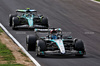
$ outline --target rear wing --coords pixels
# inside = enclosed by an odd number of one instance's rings
[[[48,29],[34,29],[34,32],[49,32],[54,29],[58,32],[62,32],[62,29],[60,28],[50,28]]]
[[[37,12],[37,11],[33,9],[34,10],[27,10],[17,9],[16,12],[26,13],[27,12]]]

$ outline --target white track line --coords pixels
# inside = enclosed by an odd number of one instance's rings
[[[94,0],[90,0],[96,3],[99,3],[100,5],[100,2]]]
[[[5,34],[6,32],[8,36],[20,47],[24,52],[32,61],[36,66],[42,66],[29,54],[19,42],[12,36],[4,26],[0,23],[0,27],[5,31]]]

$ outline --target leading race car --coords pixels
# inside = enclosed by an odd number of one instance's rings
[[[26,38],[26,43],[28,52],[29,51],[35,51],[36,49],[36,55],[39,56],[44,56],[48,54],[59,54],[63,55],[70,54],[78,56],[82,56],[86,54],[86,51],[85,50],[83,41],[80,39],[70,37],[72,36],[67,36],[63,34],[60,28],[56,29],[52,28],[54,29],[35,29],[36,34],[34,35],[28,35]],[[49,31],[46,33],[44,33],[44,31]]]
[[[25,10],[18,9],[17,8],[16,13],[15,15],[11,14],[9,16],[9,26],[12,26],[12,29],[25,28],[48,28],[49,27],[48,23],[48,19],[46,18],[42,15],[37,14],[37,11],[33,9],[28,8]]]

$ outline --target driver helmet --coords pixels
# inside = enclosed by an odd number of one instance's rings
[[[28,13],[27,12],[26,17],[31,17],[31,15],[32,14]]]
[[[53,39],[57,39],[57,35],[56,37],[57,31],[53,29],[54,30],[50,31],[51,37]]]
[[[57,31],[54,29],[50,31],[50,34],[57,34]]]

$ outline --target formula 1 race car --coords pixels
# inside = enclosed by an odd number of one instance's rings
[[[36,49],[36,55],[39,56],[44,56],[50,54],[48,55],[53,54],[57,54],[58,55],[59,54],[64,55],[68,54],[67,55],[69,54],[77,56],[82,56],[86,54],[85,47],[84,49],[84,44],[82,40],[75,38],[74,39],[70,36],[67,36],[63,34],[61,29],[59,28],[53,29],[55,28],[51,29],[35,29],[35,34],[37,35],[28,35],[26,38],[26,43],[28,52],[29,51],[35,51]],[[44,31],[49,31],[46,33],[44,33]]]
[[[28,8],[25,10],[18,9],[17,8],[16,13],[15,15],[11,14],[9,16],[9,26],[12,26],[12,29],[25,28],[48,28],[49,27],[48,23],[48,19],[46,18],[42,15],[37,14],[37,11],[33,9],[32,11],[30,8]]]

